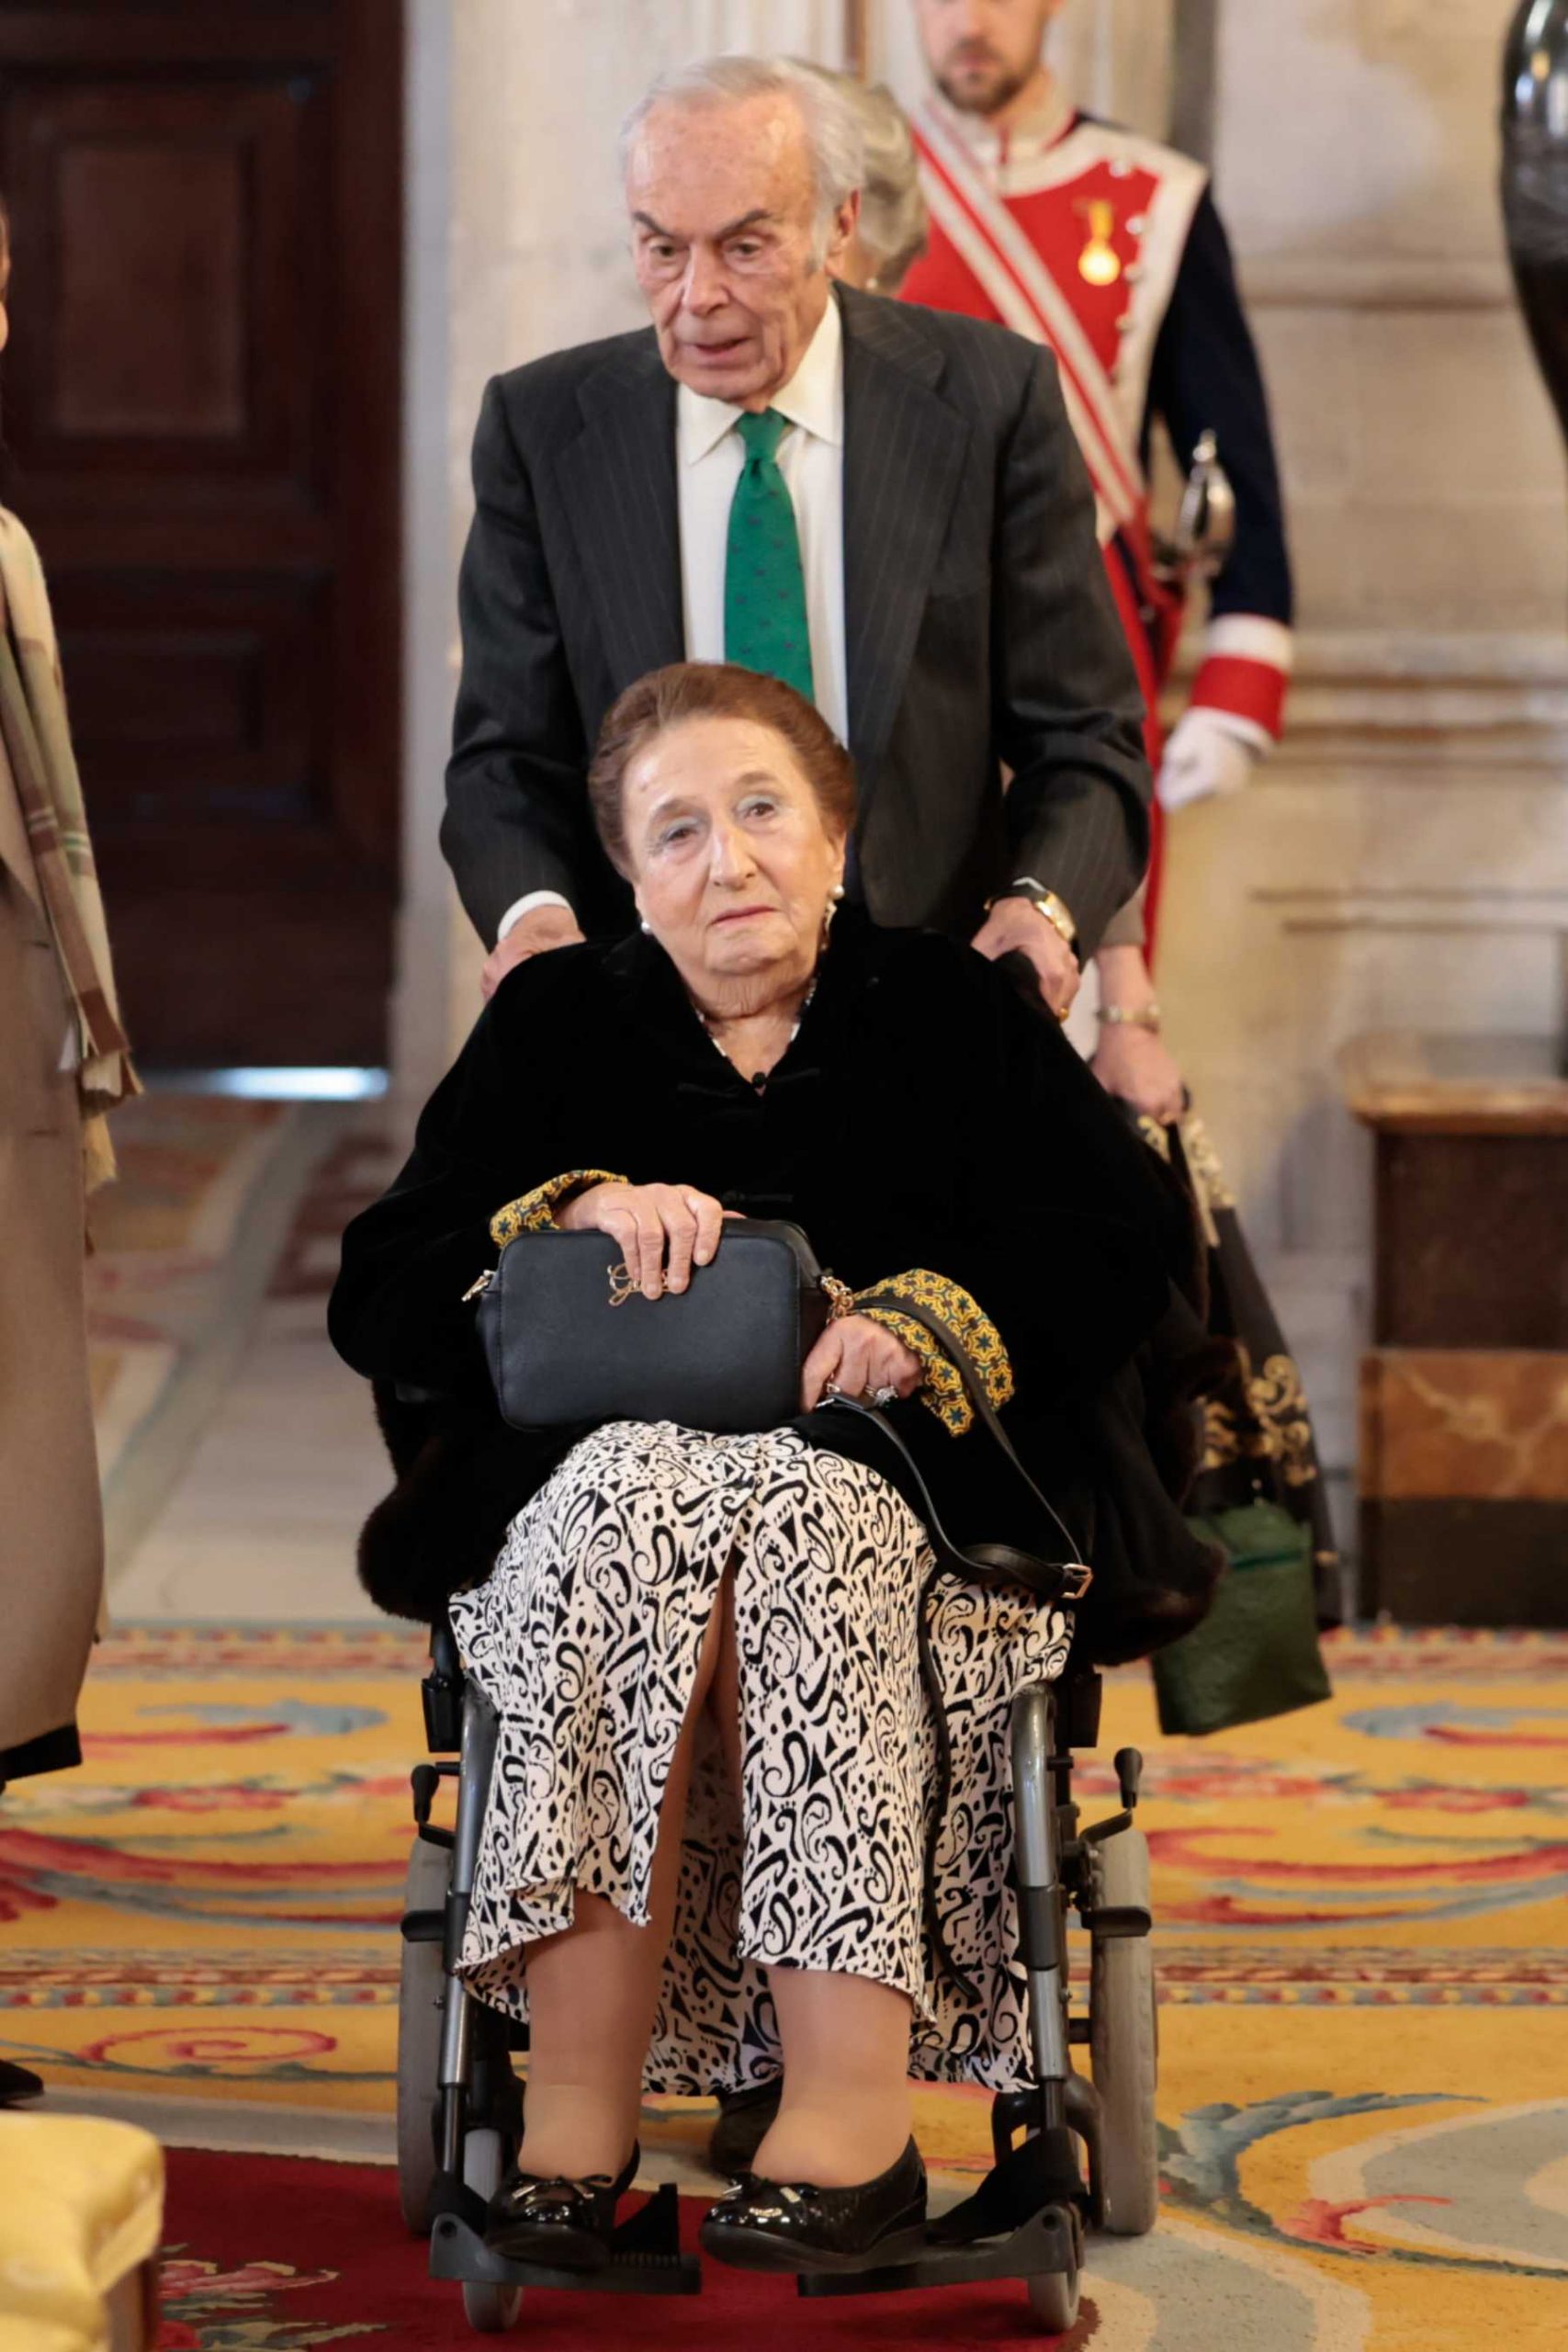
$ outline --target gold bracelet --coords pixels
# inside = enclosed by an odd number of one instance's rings
[[[1160,1034],[1162,1026],[1160,1006],[1151,1000],[1146,1005],[1134,1008],[1113,1005],[1100,1005],[1098,1014],[1100,1022],[1107,1025],[1124,1025],[1139,1027],[1156,1035]]]

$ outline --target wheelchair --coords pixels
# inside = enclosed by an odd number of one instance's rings
[[[1018,2278],[1041,2334],[1063,2333],[1076,2324],[1087,2229],[1134,2236],[1154,2228],[1158,2199],[1156,2096],[1157,2034],[1146,1840],[1134,1824],[1143,1759],[1129,1747],[1114,1758],[1121,1810],[1086,1827],[1071,1795],[1072,1752],[1097,1744],[1102,1685],[1096,1672],[1070,1668],[1061,1682],[1030,1686],[1014,1699],[1010,1732],[1015,1838],[1014,1865],[1033,2082],[993,2098],[993,2165],[973,2195],[930,2222],[927,2245],[910,2260],[797,2277],[799,2293],[815,2297]],[[584,2276],[506,2261],[484,2245],[485,2209],[513,2160],[521,2134],[524,2090],[511,2062],[527,2030],[470,1996],[455,1973],[469,1907],[499,1725],[483,1694],[465,1679],[449,1621],[436,1624],[422,1697],[431,1758],[412,1772],[414,1826],[403,1916],[397,2082],[399,2198],[409,2229],[430,2239],[430,2275],[460,2284],[466,2318],[476,2333],[501,2333],[514,2325],[528,2289],[688,2295],[701,2290],[700,2262],[679,2246],[677,2188],[668,2183],[616,2231],[609,2267]],[[1068,1909],[1089,1935],[1088,2000],[1076,2009],[1067,1980]],[[441,1781],[456,1781],[456,1815],[451,1828],[432,1819]],[[1075,2070],[1072,2051],[1089,2046],[1092,2075]]]

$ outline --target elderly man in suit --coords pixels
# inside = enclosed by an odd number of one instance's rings
[[[635,677],[678,659],[728,659],[783,676],[812,696],[856,758],[862,807],[849,883],[877,921],[956,932],[992,957],[1021,951],[1051,1008],[1065,1017],[1085,956],[1146,865],[1148,800],[1138,690],[1097,548],[1091,494],[1047,354],[997,326],[906,308],[833,285],[829,273],[855,231],[861,166],[858,121],[840,96],[804,70],[781,62],[724,57],[663,77],[628,119],[622,148],[634,258],[652,327],[544,358],[489,383],[474,443],[475,515],[460,578],[463,663],[442,841],[468,910],[489,945],[486,993],[523,957],[630,923],[631,897],[593,843],[584,775],[604,712]]]

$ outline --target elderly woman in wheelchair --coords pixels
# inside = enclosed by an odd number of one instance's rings
[[[1014,1853],[1010,1709],[1074,1657],[1131,1657],[1197,1622],[1213,1573],[1173,1502],[1187,1441],[1185,1282],[1194,1249],[1182,1207],[1062,1036],[982,958],[937,936],[879,929],[842,897],[854,796],[849,759],[815,711],[783,684],[722,665],[679,665],[631,687],[606,721],[590,791],[604,849],[636,891],[639,933],[534,957],[506,978],[422,1117],[412,1155],[387,1195],[349,1227],[331,1319],[338,1349],[364,1374],[441,1399],[400,1442],[401,1484],[367,1528],[361,1569],[385,1606],[452,1621],[468,1679],[496,1717],[496,1748],[457,1971],[469,1994],[528,2029],[527,2102],[516,2162],[490,2202],[485,2238],[495,2255],[555,2274],[602,2270],[636,2165],[641,2092],[754,2094],[761,2143],[701,2233],[714,2256],[771,2269],[889,2268],[927,2243],[926,2176],[911,2134],[910,2076],[1010,2089],[1040,2071],[1029,2011],[1030,1938]],[[518,1431],[500,1420],[466,1297],[508,1235],[550,1227],[610,1236],[644,1296],[681,1295],[752,1216],[797,1223],[834,1277],[838,1309],[801,1367],[797,1413],[784,1427],[738,1437],[649,1420]],[[933,1577],[929,1510],[960,1540],[1066,1545],[975,1413],[976,1383],[1095,1572],[1051,1598],[1007,1580]]]

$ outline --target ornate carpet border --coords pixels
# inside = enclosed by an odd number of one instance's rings
[[[1421,1952],[1372,1947],[1342,1949],[1286,1961],[1275,1947],[1207,1950],[1156,1942],[1161,1998],[1170,2006],[1480,2007],[1568,2007],[1568,1950],[1466,1949]],[[353,1953],[183,1958],[179,1953],[8,1951],[0,1962],[0,2010],[128,2008],[297,2008],[393,2006],[398,1989],[398,1949],[389,1938],[386,1949]]]
[[[234,1673],[247,1675],[417,1675],[428,1652],[428,1634],[419,1626],[399,1623],[363,1624],[215,1624],[130,1623],[116,1626],[95,1653],[91,1669],[94,1679]]]

